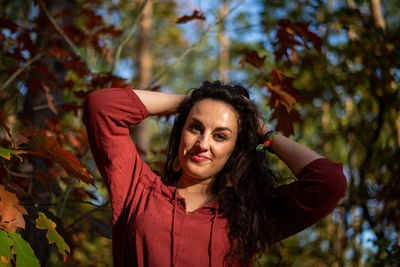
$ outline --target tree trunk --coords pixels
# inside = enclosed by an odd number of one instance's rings
[[[57,58],[53,57],[44,56],[36,63],[49,70],[47,71],[55,76],[46,77],[39,73],[32,72],[32,79],[37,78],[41,83],[41,90],[36,86],[30,87],[28,82],[28,88],[27,97],[24,106],[24,114],[28,114],[32,123],[39,129],[43,129],[46,122],[52,117],[57,115],[48,108],[37,109],[34,107],[42,106],[46,106],[48,103],[44,89],[46,87],[50,90],[49,92],[53,98],[54,103],[60,103],[63,99],[63,89],[66,71],[63,63],[59,62]],[[33,249],[42,266],[46,266],[49,258],[49,246],[45,231],[38,230],[35,226],[36,209],[28,209],[29,216],[26,222],[26,228],[23,234],[24,239],[28,241]],[[52,15],[67,10],[72,11],[63,17],[63,20],[58,22],[62,27],[67,24],[72,22],[73,18],[73,12],[76,8],[76,1],[65,0],[55,1],[47,0],[43,2]],[[62,36],[53,34],[53,26],[49,23],[48,28],[38,29],[41,31],[50,31],[46,34],[40,34],[37,41],[39,46],[45,51],[47,47],[53,44],[64,44],[64,49],[68,49],[66,44]],[[40,203],[50,203],[50,192],[35,178],[33,178],[31,188],[36,201]],[[24,168],[38,169],[47,170],[46,162],[40,158],[33,158],[31,166],[21,166]],[[45,20],[49,20],[41,8],[39,13]],[[61,112],[58,112],[59,117]]]
[[[383,17],[381,5],[381,1],[379,0],[371,0],[369,1],[370,5],[370,9],[375,23],[375,26],[379,28],[384,29],[386,28],[385,21]]]
[[[139,24],[140,30],[138,44],[138,82],[137,87],[140,89],[146,89],[150,85],[152,74],[152,58],[150,42],[150,38],[152,23],[152,2],[153,1],[149,0],[143,10],[141,18]],[[134,136],[138,150],[145,158],[148,154],[150,149],[150,137],[148,133],[148,125],[146,121],[143,121],[140,125],[136,126],[134,132]]]
[[[229,68],[228,70],[229,62],[229,38],[225,31],[225,22],[221,21],[218,35],[219,47],[220,45],[219,54],[219,79],[224,82],[227,82],[228,78],[228,74]],[[224,16],[228,11],[228,4],[227,6],[226,0],[223,0],[223,3],[219,9],[220,17]]]

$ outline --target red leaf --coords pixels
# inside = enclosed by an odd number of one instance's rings
[[[185,15],[179,18],[176,22],[178,24],[185,23],[189,21],[197,19],[200,20],[205,20],[204,14],[196,10],[194,10],[192,14],[193,15],[187,16],[189,15]]]
[[[19,145],[21,144],[25,144],[29,141],[28,140],[26,137],[19,133],[16,133],[17,140],[17,144]]]
[[[81,164],[77,158],[73,155],[71,151],[63,149],[58,143],[54,136],[47,136],[42,133],[36,133],[30,137],[30,141],[28,145],[32,149],[36,150],[36,152],[31,151],[30,154],[36,155],[55,162],[59,163],[65,170],[68,174],[87,183],[94,184],[92,176]]]
[[[98,31],[97,32],[97,33],[104,34],[108,34],[114,37],[120,36],[122,33],[122,31],[121,30],[117,30],[114,25],[110,25],[112,26],[108,26],[104,27]]]
[[[46,84],[42,83],[42,87],[45,92],[47,100],[48,105],[50,110],[54,112],[56,115],[57,113],[57,111],[54,105],[54,98],[50,93],[50,89]]]
[[[308,49],[307,41],[310,41],[315,49],[319,52],[321,51],[322,39],[316,34],[312,32],[308,29],[310,23],[296,23],[294,24],[290,21],[286,19],[281,19],[278,23],[278,28],[276,36],[277,38],[276,44],[274,52],[276,59],[279,60],[284,56],[285,56],[295,62],[299,62],[299,56],[296,48],[300,46]]]
[[[262,57],[260,57],[256,51],[252,51],[247,53],[246,54],[240,61],[239,64],[241,64],[241,67],[244,68],[246,63],[252,64],[254,66],[259,69],[261,69],[266,58],[266,56]]]
[[[297,111],[293,109],[289,112],[287,112],[286,108],[282,105],[278,105],[274,110],[272,114],[271,115],[271,120],[276,119],[278,123],[277,122],[276,130],[282,132],[285,136],[289,136],[293,134],[294,134],[293,125],[294,122],[300,122],[302,121],[300,115]]]
[[[70,54],[71,53],[67,50],[61,48],[61,47],[53,45],[50,49],[46,50],[46,54],[52,57],[61,58],[65,58],[69,56]]]

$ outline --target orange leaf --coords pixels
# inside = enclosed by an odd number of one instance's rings
[[[50,89],[46,84],[42,83],[43,90],[45,91],[48,104],[50,110],[54,112],[56,115],[57,113],[57,111],[54,105],[54,99],[52,95],[50,93]]]
[[[17,228],[21,228],[25,229],[25,221],[22,215],[28,215],[26,209],[19,204],[19,200],[15,194],[6,190],[3,185],[0,185],[0,214],[1,218],[0,222],[0,226],[9,231],[15,232]]]
[[[296,99],[286,92],[282,90],[281,90],[280,86],[273,86],[272,84],[268,83],[267,84],[267,85],[271,94],[270,100],[273,107],[275,107],[279,104],[281,104],[285,107],[287,112],[291,111],[293,106],[296,102]]]
[[[179,18],[176,22],[177,24],[184,23],[188,22],[189,21],[197,19],[200,20],[205,20],[204,14],[196,10],[194,10],[192,14],[192,15],[189,16],[185,15],[184,16]]]
[[[252,64],[254,66],[259,69],[261,69],[263,65],[266,58],[266,56],[262,57],[260,57],[256,51],[251,51],[247,53],[246,54],[240,61],[239,64],[241,64],[241,67],[244,68],[246,63]]]
[[[83,181],[86,183],[94,184],[92,176],[81,164],[71,151],[63,149],[58,143],[54,136],[46,136],[41,133],[35,133],[30,139],[28,146],[38,151],[35,152],[30,152],[30,154],[36,155],[44,158],[58,163],[64,168],[67,173],[73,177]]]

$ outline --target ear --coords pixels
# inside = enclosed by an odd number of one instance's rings
[[[174,172],[179,172],[181,168],[180,161],[179,163],[179,158],[177,155],[173,161],[172,168]]]

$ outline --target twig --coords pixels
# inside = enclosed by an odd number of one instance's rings
[[[60,207],[57,213],[57,217],[61,217],[63,212],[65,208],[66,202],[69,196],[69,195],[73,188],[77,180],[73,179],[68,186],[61,201]]]
[[[3,165],[5,169],[8,173],[17,177],[27,178],[30,179],[34,177],[32,174],[22,173],[12,171],[8,169],[6,165]]]
[[[238,4],[229,10],[217,20],[214,24],[209,26],[208,28],[203,34],[198,41],[191,46],[186,49],[175,61],[155,77],[150,83],[147,87],[146,89],[149,89],[154,84],[158,81],[167,73],[180,61],[196,47],[201,43],[206,36],[211,30],[213,28],[223,21],[227,15],[240,6],[245,1],[243,1]]]
[[[78,56],[80,55],[79,52],[78,48],[76,46],[72,41],[66,34],[64,31],[51,14],[47,8],[43,0],[38,0],[39,5],[41,6],[46,15],[49,19],[52,24],[55,28],[63,37],[67,43]]]
[[[114,70],[118,61],[119,61],[120,55],[123,47],[129,40],[132,36],[136,30],[138,22],[144,9],[146,5],[149,0],[145,0],[145,1],[140,8],[139,12],[130,30],[122,41],[118,46],[116,50],[115,56],[113,64],[111,71],[112,74]]]
[[[2,86],[0,90],[1,91],[5,89],[15,78],[27,68],[33,63],[45,54],[42,52],[38,54],[34,56],[34,57],[27,61],[25,65],[21,66],[18,70],[14,72]]]
[[[108,205],[110,200],[108,200],[100,206],[97,207],[92,209],[89,211],[85,213],[81,212],[80,210],[74,209],[72,210],[78,211],[82,216],[78,218],[73,222],[69,225],[67,226],[71,228],[74,226],[74,225],[80,221],[85,217],[89,217],[90,214],[98,210],[98,208],[102,208]]]

